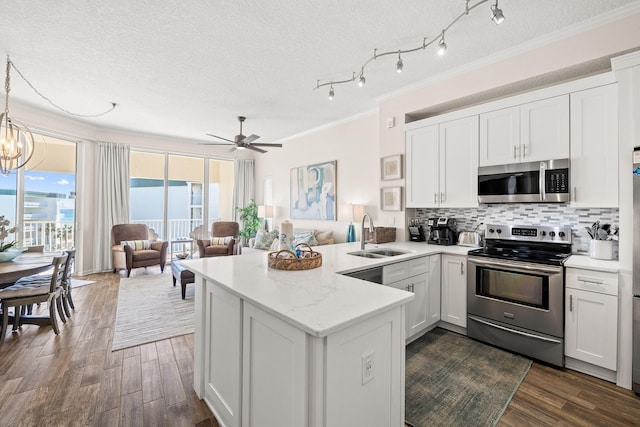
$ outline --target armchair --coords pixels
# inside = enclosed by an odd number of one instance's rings
[[[206,240],[201,239],[197,240],[198,248],[200,257],[209,257],[233,255],[237,254],[239,226],[238,222],[224,221],[213,222],[212,229],[212,239]],[[217,237],[219,238],[226,237],[232,237],[228,243],[224,244],[211,244],[212,240]]]
[[[127,269],[127,276],[129,278],[132,268],[145,267],[159,264],[162,272],[164,269],[166,259],[168,246],[168,242],[164,241],[151,240],[149,228],[144,224],[119,224],[112,227],[112,255],[113,269],[114,273],[121,269]],[[121,242],[128,242],[131,244],[124,244]]]

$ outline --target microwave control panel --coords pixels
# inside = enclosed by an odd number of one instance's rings
[[[545,171],[545,192],[550,193],[569,193],[569,168],[565,169],[551,169]]]

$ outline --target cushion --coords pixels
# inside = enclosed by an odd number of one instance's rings
[[[315,236],[315,232],[313,231],[308,231],[310,232],[298,233],[294,233],[293,239],[294,241],[294,246],[300,243],[305,243],[309,245],[309,246],[313,246],[318,245],[318,242]]]
[[[263,230],[259,230],[256,234],[255,240],[253,248],[257,249],[266,250],[270,249],[270,247],[274,239],[277,239],[278,235],[278,230],[273,230],[269,232]]]
[[[131,247],[134,251],[137,250],[150,249],[151,247],[151,241],[149,240],[131,240],[129,241],[121,241],[121,245],[127,245]]]
[[[210,240],[210,245],[228,245],[234,237],[235,236],[226,236],[224,237],[212,237]]]
[[[319,245],[334,244],[333,231],[324,231],[320,232],[317,232],[315,236],[318,243],[317,244]]]
[[[277,236],[272,242],[269,248],[270,251],[278,251],[279,249],[279,239]]]

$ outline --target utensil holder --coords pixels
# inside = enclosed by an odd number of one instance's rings
[[[591,240],[589,247],[589,256],[594,259],[611,260],[613,259],[613,240]]]

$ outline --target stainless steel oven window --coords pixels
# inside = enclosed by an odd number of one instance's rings
[[[476,291],[477,295],[537,308],[549,310],[549,283],[548,276],[542,276],[512,272],[498,270],[487,268],[477,268]]]

